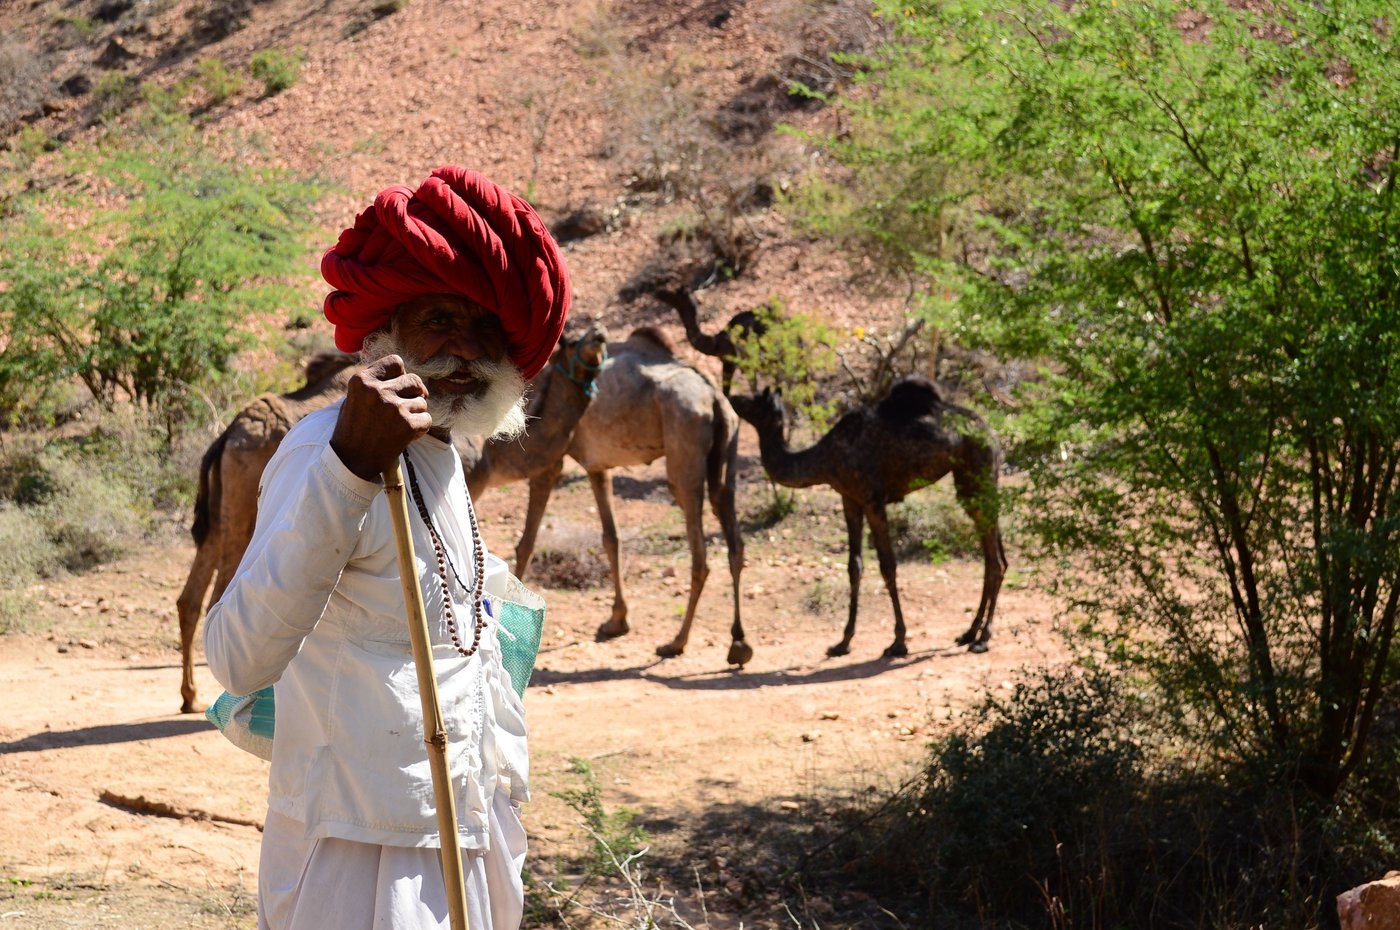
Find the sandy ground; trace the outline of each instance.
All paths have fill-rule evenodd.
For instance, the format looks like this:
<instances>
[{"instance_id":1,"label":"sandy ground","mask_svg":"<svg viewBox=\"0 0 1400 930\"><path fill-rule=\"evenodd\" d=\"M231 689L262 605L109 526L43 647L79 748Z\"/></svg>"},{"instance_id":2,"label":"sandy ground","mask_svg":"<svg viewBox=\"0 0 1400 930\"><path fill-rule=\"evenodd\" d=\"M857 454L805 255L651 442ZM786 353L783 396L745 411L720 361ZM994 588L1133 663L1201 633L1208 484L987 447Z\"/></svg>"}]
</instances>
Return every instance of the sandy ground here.
<instances>
[{"instance_id":1,"label":"sandy ground","mask_svg":"<svg viewBox=\"0 0 1400 930\"><path fill-rule=\"evenodd\" d=\"M827 659L824 649L838 638L845 607L845 541L834 494L804 491L797 512L775 526L748 530L742 604L754 660L740 673L725 666L732 599L719 529L709 517L711 572L689 651L678 659L658 660L653 650L676 632L689 574L679 510L670 503L659 467L620 471L616 487L634 632L619 640L595 642L593 632L609 613L611 590L546 591L551 607L539 668L527 694L536 798L526 809L536 863L556 862L583 847L578 815L550 793L579 785L569 760L591 762L607 809L631 808L642 824L682 835L715 810L738 805L796 812L803 800L820 794L890 788L908 775L929 739L989 690L1006 687L1019 669L1059 659L1050 601L1036 591L1026 566L1017 563L1003 592L991 651L975 656L951 645L977 603L982 566L971 561L905 562L899 575L910 628L911 657L893 662L880 657L891 636L892 610L869 555L860 625L851 655ZM0 846L0 927L254 927L257 857L265 795L265 763L236 749L200 717L180 716L174 603L193 550L172 541L38 591L40 631L0 638ZM595 539L596 514L586 480L571 465L555 494L541 542ZM512 550L526 496L523 485L490 492L480 506L486 543L502 553ZM741 511L754 515L765 500L747 426ZM763 926L756 916L711 900L703 922L712 927ZM202 701L218 695L217 685L201 664L198 681ZM721 863L699 863L711 883L722 883ZM180 817L140 811L155 804Z\"/></svg>"}]
</instances>

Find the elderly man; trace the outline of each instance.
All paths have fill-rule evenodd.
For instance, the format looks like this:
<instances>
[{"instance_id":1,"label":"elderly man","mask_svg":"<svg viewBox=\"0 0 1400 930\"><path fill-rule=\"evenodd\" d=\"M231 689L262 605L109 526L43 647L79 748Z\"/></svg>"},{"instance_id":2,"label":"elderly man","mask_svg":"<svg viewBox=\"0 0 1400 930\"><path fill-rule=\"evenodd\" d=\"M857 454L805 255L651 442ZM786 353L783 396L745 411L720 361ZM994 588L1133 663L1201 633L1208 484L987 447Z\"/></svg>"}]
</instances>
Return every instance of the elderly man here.
<instances>
[{"instance_id":1,"label":"elderly man","mask_svg":"<svg viewBox=\"0 0 1400 930\"><path fill-rule=\"evenodd\" d=\"M341 350L362 352L371 365L351 382L345 401L306 417L285 438L263 475L256 530L236 575L209 614L204 641L210 669L228 691L246 695L275 682L277 717L259 880L259 927L274 930L448 927L447 901L438 859L432 785L392 527L379 475L401 457L411 502L412 528L449 745L472 930L513 930L522 919L524 835L515 803L526 798L528 765L523 709L502 666L492 617L483 607L486 555L449 431L507 435L521 431L524 382L543 368L564 324L570 295L559 250L530 206L472 171L446 166L417 187L384 190L322 260L322 274L334 289L324 306Z\"/></svg>"}]
</instances>

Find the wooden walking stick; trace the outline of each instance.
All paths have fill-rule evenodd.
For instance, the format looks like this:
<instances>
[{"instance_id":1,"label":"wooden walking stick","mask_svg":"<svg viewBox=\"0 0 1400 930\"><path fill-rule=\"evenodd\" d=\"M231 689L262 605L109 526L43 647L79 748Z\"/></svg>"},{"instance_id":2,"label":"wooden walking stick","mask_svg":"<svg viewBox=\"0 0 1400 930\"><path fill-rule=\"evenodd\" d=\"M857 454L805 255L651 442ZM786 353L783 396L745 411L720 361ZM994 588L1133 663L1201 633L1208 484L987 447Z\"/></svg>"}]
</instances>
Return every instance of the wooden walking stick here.
<instances>
[{"instance_id":1,"label":"wooden walking stick","mask_svg":"<svg viewBox=\"0 0 1400 930\"><path fill-rule=\"evenodd\" d=\"M427 746L436 803L440 842L439 850L452 930L469 930L468 925L463 867L457 831L456 807L447 754L447 735L438 695L427 622L422 592L417 581L417 568L409 526L409 517L400 462L396 463L382 474L395 535L398 561L423 712L425 742Z\"/></svg>"}]
</instances>

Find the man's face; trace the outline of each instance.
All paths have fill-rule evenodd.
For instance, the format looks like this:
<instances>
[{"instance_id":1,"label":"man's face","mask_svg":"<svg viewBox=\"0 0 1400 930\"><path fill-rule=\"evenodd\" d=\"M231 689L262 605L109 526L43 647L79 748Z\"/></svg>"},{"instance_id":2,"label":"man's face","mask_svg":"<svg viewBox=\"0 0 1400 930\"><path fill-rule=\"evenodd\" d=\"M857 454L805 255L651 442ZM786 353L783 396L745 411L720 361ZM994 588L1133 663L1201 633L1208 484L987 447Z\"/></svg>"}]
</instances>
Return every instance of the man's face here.
<instances>
[{"instance_id":1,"label":"man's face","mask_svg":"<svg viewBox=\"0 0 1400 930\"><path fill-rule=\"evenodd\" d=\"M421 377L429 390L428 405L436 427L472 434L516 435L525 427L520 408L525 385L517 369L506 359L507 339L498 317L460 296L444 294L415 297L399 306L388 331L380 331L367 338L362 351L367 361L396 353L403 358L406 368Z\"/></svg>"}]
</instances>

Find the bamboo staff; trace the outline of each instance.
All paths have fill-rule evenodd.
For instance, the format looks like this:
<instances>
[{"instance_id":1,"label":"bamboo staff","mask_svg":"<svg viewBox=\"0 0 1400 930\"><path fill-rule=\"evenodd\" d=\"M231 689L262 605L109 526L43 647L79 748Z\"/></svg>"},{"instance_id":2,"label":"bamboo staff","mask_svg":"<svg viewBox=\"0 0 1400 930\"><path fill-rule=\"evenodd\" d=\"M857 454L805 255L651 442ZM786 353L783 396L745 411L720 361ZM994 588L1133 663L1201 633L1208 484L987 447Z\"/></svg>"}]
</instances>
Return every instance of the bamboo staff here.
<instances>
[{"instance_id":1,"label":"bamboo staff","mask_svg":"<svg viewBox=\"0 0 1400 930\"><path fill-rule=\"evenodd\" d=\"M409 526L409 513L405 496L401 465L397 462L382 474L396 540L398 560L423 711L425 741L427 745L435 798L440 839L439 850L452 930L469 930L468 925L463 867L457 831L456 807L447 754L447 736L438 695L422 592L417 581L417 568Z\"/></svg>"}]
</instances>

